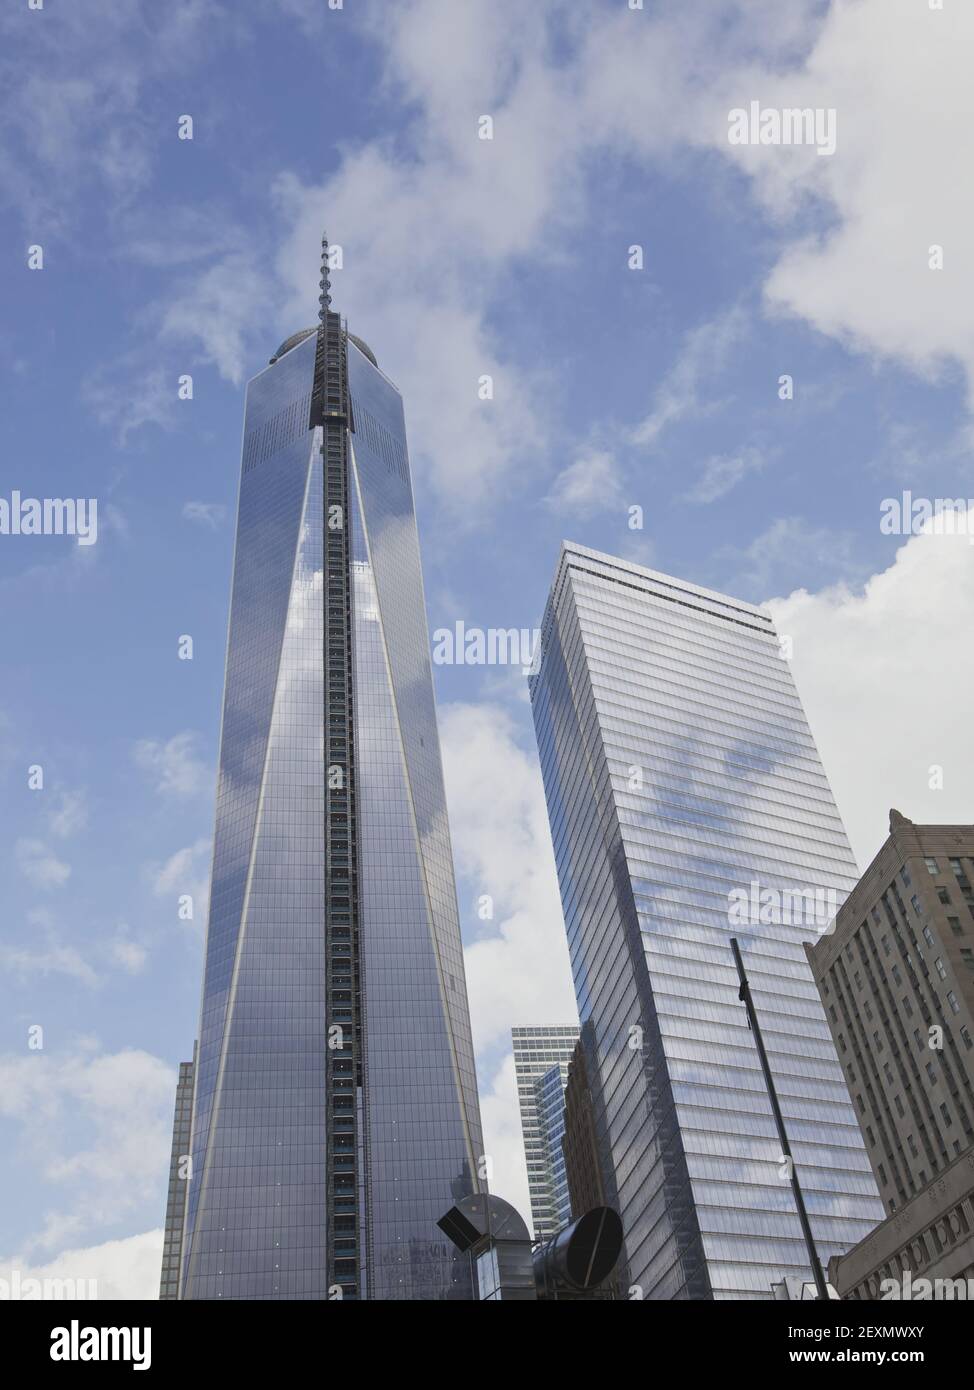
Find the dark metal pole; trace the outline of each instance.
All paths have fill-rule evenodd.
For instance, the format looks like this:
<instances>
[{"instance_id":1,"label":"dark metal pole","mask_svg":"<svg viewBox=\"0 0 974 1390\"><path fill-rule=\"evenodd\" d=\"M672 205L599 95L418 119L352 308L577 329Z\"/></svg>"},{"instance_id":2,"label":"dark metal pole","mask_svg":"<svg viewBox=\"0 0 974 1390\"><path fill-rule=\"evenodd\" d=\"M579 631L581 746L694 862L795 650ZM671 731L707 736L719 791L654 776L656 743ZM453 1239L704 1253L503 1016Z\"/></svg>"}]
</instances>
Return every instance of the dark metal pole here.
<instances>
[{"instance_id":1,"label":"dark metal pole","mask_svg":"<svg viewBox=\"0 0 974 1390\"><path fill-rule=\"evenodd\" d=\"M745 1004L749 1024L755 1040L777 1128L783 1155L788 1160L791 1186L813 1274L819 1300L829 1300L825 1277L813 1237L774 1084L737 939L732 937L730 941L740 981L739 999Z\"/></svg>"}]
</instances>

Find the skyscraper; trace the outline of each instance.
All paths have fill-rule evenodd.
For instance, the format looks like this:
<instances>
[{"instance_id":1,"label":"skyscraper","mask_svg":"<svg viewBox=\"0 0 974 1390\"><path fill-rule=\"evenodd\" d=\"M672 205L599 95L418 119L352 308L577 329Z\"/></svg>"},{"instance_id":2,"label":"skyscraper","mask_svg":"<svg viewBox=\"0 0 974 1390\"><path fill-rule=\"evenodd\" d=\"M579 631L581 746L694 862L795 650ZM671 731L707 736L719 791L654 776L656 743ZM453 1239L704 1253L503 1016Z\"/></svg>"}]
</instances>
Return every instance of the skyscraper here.
<instances>
[{"instance_id":1,"label":"skyscraper","mask_svg":"<svg viewBox=\"0 0 974 1390\"><path fill-rule=\"evenodd\" d=\"M738 936L822 1260L853 1245L877 1222L882 1209L802 942L815 937L857 879L855 865L771 619L762 609L574 544L565 543L545 614L531 695L578 1004L606 1200L622 1215L630 1284L646 1298L768 1298L782 1276L812 1277L754 1044L748 1028L728 938Z\"/></svg>"},{"instance_id":2,"label":"skyscraper","mask_svg":"<svg viewBox=\"0 0 974 1390\"><path fill-rule=\"evenodd\" d=\"M511 1029L523 1140L526 1159L534 1236L538 1239L549 1239L571 1220L571 1209L562 1140L564 1133L564 1096L569 1064L579 1033L577 1026L558 1027L520 1027Z\"/></svg>"},{"instance_id":3,"label":"skyscraper","mask_svg":"<svg viewBox=\"0 0 974 1390\"><path fill-rule=\"evenodd\" d=\"M401 398L366 346L331 309L327 243L323 242L320 325L289 337L248 386L226 668L210 904L192 1115L192 1173L173 1223L181 1228L180 1298L397 1299L472 1297L469 1269L434 1224L455 1199L477 1189L482 1144L457 906L433 693L421 569Z\"/></svg>"},{"instance_id":4,"label":"skyscraper","mask_svg":"<svg viewBox=\"0 0 974 1390\"><path fill-rule=\"evenodd\" d=\"M883 1279L974 1277L974 981L974 827L967 825L917 825L892 809L889 837L839 911L834 932L806 948L880 1191L889 1215L883 1224L832 1266L834 1283L843 1297L854 1288L858 1298L879 1298Z\"/></svg>"},{"instance_id":5,"label":"skyscraper","mask_svg":"<svg viewBox=\"0 0 974 1390\"><path fill-rule=\"evenodd\" d=\"M564 1098L564 1132L562 1143L571 1218L576 1220L593 1208L605 1205L606 1200L595 1129L594 1110L585 1064L585 1045L580 1036L570 1060Z\"/></svg>"},{"instance_id":6,"label":"skyscraper","mask_svg":"<svg viewBox=\"0 0 974 1390\"><path fill-rule=\"evenodd\" d=\"M974 1142L974 826L916 825L893 809L890 813L890 835L837 915L836 929L807 950L884 1204L894 1213Z\"/></svg>"},{"instance_id":7,"label":"skyscraper","mask_svg":"<svg viewBox=\"0 0 974 1390\"><path fill-rule=\"evenodd\" d=\"M174 1111L173 1137L171 1150L160 1296L160 1301L172 1301L178 1298L185 1199L186 1162L190 1151L194 1069L195 1057L193 1062L180 1063Z\"/></svg>"}]
</instances>

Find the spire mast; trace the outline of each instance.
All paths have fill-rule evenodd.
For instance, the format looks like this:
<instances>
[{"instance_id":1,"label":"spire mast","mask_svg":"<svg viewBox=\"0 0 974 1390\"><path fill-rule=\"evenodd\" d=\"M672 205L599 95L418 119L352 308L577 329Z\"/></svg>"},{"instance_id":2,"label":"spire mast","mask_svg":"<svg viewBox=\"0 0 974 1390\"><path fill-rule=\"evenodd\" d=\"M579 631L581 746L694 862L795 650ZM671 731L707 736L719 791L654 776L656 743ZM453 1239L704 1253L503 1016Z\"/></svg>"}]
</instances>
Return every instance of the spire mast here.
<instances>
[{"instance_id":1,"label":"spire mast","mask_svg":"<svg viewBox=\"0 0 974 1390\"><path fill-rule=\"evenodd\" d=\"M329 246L327 233L323 231L321 242L321 264L319 286L319 322L324 326L326 314L331 310L331 291L329 259Z\"/></svg>"}]
</instances>

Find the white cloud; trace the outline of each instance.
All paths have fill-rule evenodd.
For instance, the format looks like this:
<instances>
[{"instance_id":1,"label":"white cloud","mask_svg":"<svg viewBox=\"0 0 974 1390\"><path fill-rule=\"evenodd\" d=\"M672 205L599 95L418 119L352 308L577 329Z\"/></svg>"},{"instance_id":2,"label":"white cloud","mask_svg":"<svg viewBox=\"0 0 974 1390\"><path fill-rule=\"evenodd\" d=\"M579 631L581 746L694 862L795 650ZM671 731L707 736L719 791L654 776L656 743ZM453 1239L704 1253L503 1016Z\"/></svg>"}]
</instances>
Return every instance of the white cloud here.
<instances>
[{"instance_id":1,"label":"white cloud","mask_svg":"<svg viewBox=\"0 0 974 1390\"><path fill-rule=\"evenodd\" d=\"M738 547L731 545L721 548L720 558L736 567L725 586L729 592L761 602L773 582L778 584L796 581L807 572L813 562L843 576L850 581L866 578L853 532L811 526L801 517L777 518L746 546Z\"/></svg>"},{"instance_id":2,"label":"white cloud","mask_svg":"<svg viewBox=\"0 0 974 1390\"><path fill-rule=\"evenodd\" d=\"M182 514L185 519L217 531L226 519L227 509L225 505L217 503L198 501L188 501L183 505Z\"/></svg>"},{"instance_id":3,"label":"white cloud","mask_svg":"<svg viewBox=\"0 0 974 1390\"><path fill-rule=\"evenodd\" d=\"M25 978L35 975L66 975L92 987L100 984L100 977L92 966L74 946L65 945L55 914L46 906L37 905L27 911L27 921L30 931L30 945L16 945L9 942L0 946L0 962L9 973Z\"/></svg>"},{"instance_id":4,"label":"white cloud","mask_svg":"<svg viewBox=\"0 0 974 1390\"><path fill-rule=\"evenodd\" d=\"M474 1046L479 1053L509 1041L513 1025L574 1024L577 1014L541 778L536 756L517 745L513 718L499 705L452 704L440 710L441 737L452 840L460 878L461 901L488 893L493 900L494 920L483 924L484 935L464 951ZM478 1062L485 1153L492 1159L491 1190L516 1206L532 1228L523 1142L512 1055L507 1049L498 1063Z\"/></svg>"},{"instance_id":5,"label":"white cloud","mask_svg":"<svg viewBox=\"0 0 974 1390\"><path fill-rule=\"evenodd\" d=\"M15 853L20 870L34 886L45 889L59 886L67 880L72 871L68 864L58 859L51 849L42 841L31 838L21 838L16 842Z\"/></svg>"},{"instance_id":6,"label":"white cloud","mask_svg":"<svg viewBox=\"0 0 974 1390\"><path fill-rule=\"evenodd\" d=\"M21 976L62 974L78 980L87 985L94 986L100 981L98 975L76 949L52 940L45 946L34 950L24 947L0 946L0 957L4 970L13 975Z\"/></svg>"},{"instance_id":7,"label":"white cloud","mask_svg":"<svg viewBox=\"0 0 974 1390\"><path fill-rule=\"evenodd\" d=\"M28 1279L47 1281L72 1280L76 1289L87 1295L92 1291L96 1300L158 1300L162 1257L163 1233L162 1228L84 1248L69 1248L47 1263L36 1264L21 1255L0 1256L0 1278L9 1282L17 1275L21 1290ZM55 1284L47 1286L53 1292L62 1286Z\"/></svg>"},{"instance_id":8,"label":"white cloud","mask_svg":"<svg viewBox=\"0 0 974 1390\"><path fill-rule=\"evenodd\" d=\"M313 321L320 236L323 224L341 228L346 268L333 274L333 298L375 350L381 368L389 373L408 402L411 457L459 524L475 525L512 474L516 460L524 460L539 447L540 427L526 373L515 369L485 321L493 268L479 246L471 246L456 222L465 194L461 180L439 165L425 165L420 176L409 175L399 161L371 149L347 165L324 190L304 187L291 177L279 180L278 195L285 218L296 227L279 256L279 269L289 292L288 332ZM480 399L480 380L491 377L493 399Z\"/></svg>"},{"instance_id":9,"label":"white cloud","mask_svg":"<svg viewBox=\"0 0 974 1390\"><path fill-rule=\"evenodd\" d=\"M714 382L744 334L747 323L743 310L736 306L694 329L687 335L675 364L668 371L657 389L650 412L630 433L633 443L655 448L665 430L691 416L697 418L716 410L721 403L714 395Z\"/></svg>"},{"instance_id":10,"label":"white cloud","mask_svg":"<svg viewBox=\"0 0 974 1390\"><path fill-rule=\"evenodd\" d=\"M208 907L210 861L212 852L212 841L208 838L200 838L193 845L182 848L171 855L164 863L151 866L149 871L155 895L175 899L185 895L191 895L193 900L193 922L201 928L205 927Z\"/></svg>"},{"instance_id":11,"label":"white cloud","mask_svg":"<svg viewBox=\"0 0 974 1390\"><path fill-rule=\"evenodd\" d=\"M20 1126L14 1149L57 1194L68 1194L69 1205L46 1210L44 1229L23 1244L26 1252L55 1248L100 1225L113 1225L142 1201L159 1199L165 1185L176 1077L173 1067L141 1050L129 1049L110 1055L79 1046L75 1054L50 1055L45 1051L29 1055L5 1054L0 1057L0 1116Z\"/></svg>"},{"instance_id":12,"label":"white cloud","mask_svg":"<svg viewBox=\"0 0 974 1390\"><path fill-rule=\"evenodd\" d=\"M129 928L121 923L108 944L108 953L113 962L130 974L140 974L144 968L148 955L147 949L140 943L132 938Z\"/></svg>"},{"instance_id":13,"label":"white cloud","mask_svg":"<svg viewBox=\"0 0 974 1390\"><path fill-rule=\"evenodd\" d=\"M185 731L165 741L148 739L138 741L133 754L137 765L154 775L157 793L183 798L196 795L210 786L211 769L197 757L198 736L190 731Z\"/></svg>"},{"instance_id":14,"label":"white cloud","mask_svg":"<svg viewBox=\"0 0 974 1390\"><path fill-rule=\"evenodd\" d=\"M53 793L53 799L48 818L48 822L52 833L61 838L69 838L79 833L87 823L88 812L85 792L81 790L76 791L58 790Z\"/></svg>"},{"instance_id":15,"label":"white cloud","mask_svg":"<svg viewBox=\"0 0 974 1390\"><path fill-rule=\"evenodd\" d=\"M222 376L236 384L241 381L249 355L249 346L254 325L267 317L273 307L272 292L268 279L251 250L229 252L197 274L186 279L161 312L160 334L163 339L178 342L195 341L200 361L215 366ZM267 346L268 357L276 344ZM175 384L173 380L172 391L175 398Z\"/></svg>"},{"instance_id":16,"label":"white cloud","mask_svg":"<svg viewBox=\"0 0 974 1390\"><path fill-rule=\"evenodd\" d=\"M591 450L584 453L556 476L546 500L547 505L557 512L585 517L594 513L624 507L624 493L620 471L612 455L604 450Z\"/></svg>"},{"instance_id":17,"label":"white cloud","mask_svg":"<svg viewBox=\"0 0 974 1390\"><path fill-rule=\"evenodd\" d=\"M383 96L403 119L390 135L344 148L337 170L317 185L284 171L276 182L276 211L285 228L275 244L257 245L259 233L228 230L225 214L213 212L222 232L197 224L181 261L210 260L174 285L172 299L151 310L159 336L185 346L233 382L274 346L266 326L275 319L281 337L315 318L319 234L325 224L345 250L345 268L334 275L336 302L368 339L408 400L413 455L454 524L476 524L487 507L530 475L521 466L557 440L545 409L547 364L512 361L505 337L490 315L493 299L523 260L548 265L576 254L570 236L589 216L588 179L607 160L668 161L687 143L712 144L720 104L713 78L763 53L776 62L792 57L812 29L816 0L794 0L786 20L773 0L730 0L655 14L585 9L557 0L541 7L505 0L459 7L454 0L404 0L392 10L365 14L363 21L384 65ZM734 312L698 330L686 365L669 376L636 439L652 444L668 423L707 406L706 385L695 378L722 349ZM159 239L143 232L133 239L140 255L159 261ZM478 139L478 121L486 113L494 120L494 139ZM163 420L160 399L146 404L144 418ZM493 400L479 399L479 382L493 378ZM306 14L308 0L287 0L296 15Z\"/></svg>"},{"instance_id":18,"label":"white cloud","mask_svg":"<svg viewBox=\"0 0 974 1390\"><path fill-rule=\"evenodd\" d=\"M485 1152L491 1161L490 1190L516 1207L525 1219L529 1231L533 1231L523 1135L521 1127L513 1053L509 1052L495 1071L489 1086L481 1089L480 1100Z\"/></svg>"},{"instance_id":19,"label":"white cloud","mask_svg":"<svg viewBox=\"0 0 974 1390\"><path fill-rule=\"evenodd\" d=\"M170 215L161 226L154 210L143 205L133 208L125 218L121 229L124 235L124 253L130 260L149 267L171 271L175 267L212 259L232 251L239 252L247 247L249 240L242 227L234 224L226 207L202 201L172 207Z\"/></svg>"},{"instance_id":20,"label":"white cloud","mask_svg":"<svg viewBox=\"0 0 974 1390\"><path fill-rule=\"evenodd\" d=\"M778 72L754 68L735 74L736 106L758 97L763 106L834 107L837 113L838 153L824 159L808 149L724 147L752 176L766 207L788 227L810 193L822 199L830 214L827 231L797 238L787 247L766 284L771 306L801 315L821 331L869 353L895 358L922 374L933 375L950 359L962 363L970 382L974 374L974 329L968 309L974 285L967 249L974 238L974 190L968 177L967 134L974 123L974 95L968 59L974 40L974 6L948 3L941 12L915 0L861 0L855 4L832 4L815 45L800 69ZM930 271L927 252L934 243L945 247L945 270Z\"/></svg>"},{"instance_id":21,"label":"white cloud","mask_svg":"<svg viewBox=\"0 0 974 1390\"><path fill-rule=\"evenodd\" d=\"M705 463L702 475L682 499L693 504L704 505L724 497L748 474L762 470L766 463L766 458L758 449L746 447L733 454L712 456Z\"/></svg>"},{"instance_id":22,"label":"white cloud","mask_svg":"<svg viewBox=\"0 0 974 1390\"><path fill-rule=\"evenodd\" d=\"M572 1024L578 1019L540 772L535 755L523 752L515 740L513 719L498 705L453 705L441 711L441 733L451 832L459 871L474 896L489 895L493 901L494 919L484 924L484 935L466 949L465 961L475 1047L479 1051L503 1038L516 1024Z\"/></svg>"},{"instance_id":23,"label":"white cloud","mask_svg":"<svg viewBox=\"0 0 974 1390\"><path fill-rule=\"evenodd\" d=\"M794 638L793 672L860 867L866 865L887 835L889 807L895 807L917 823L973 823L974 795L969 772L974 762L974 728L970 712L970 692L974 687L974 647L966 637L974 604L974 552L967 538L926 534L906 540L887 569L873 576L859 593L840 583L813 595L801 589L770 604L780 633ZM930 789L931 767L944 768L943 790Z\"/></svg>"},{"instance_id":24,"label":"white cloud","mask_svg":"<svg viewBox=\"0 0 974 1390\"><path fill-rule=\"evenodd\" d=\"M112 503L99 503L97 517L97 544L81 545L71 542L66 547L54 552L57 558L39 563L0 579L0 588L11 598L16 594L33 596L37 593L72 593L94 573L106 552L113 548L116 541L127 542L129 532L126 516Z\"/></svg>"},{"instance_id":25,"label":"white cloud","mask_svg":"<svg viewBox=\"0 0 974 1390\"><path fill-rule=\"evenodd\" d=\"M392 11L363 18L385 66L384 96L408 117L394 135L344 149L337 171L317 185L283 173L275 189L285 229L274 249L230 227L222 209L180 241L179 260L209 262L175 284L171 301L155 307L155 330L238 382L257 351L268 352L267 323L277 310L281 336L314 317L318 231L324 221L346 247L346 269L336 276L336 296L407 394L414 451L440 499L473 523L495 494L520 482L518 462L556 440L540 406L545 366L513 362L489 312L497 289L522 260L549 263L572 254L570 234L586 218L589 169L606 158L666 165L692 148L713 149L748 172L767 209L793 238L766 284L769 304L799 314L831 335L930 372L952 358L974 368L974 334L965 311L963 252L974 230L974 204L959 140L974 114L964 59L974 27L972 7L954 4L937 13L913 0L866 0L825 10L819 0L731 0L649 12L581 10L571 4L458 6L451 0L405 0ZM653 447L669 425L714 405L708 379L740 327L733 311L690 336L684 357L666 378L633 439ZM825 160L810 150L728 145L727 111L757 95L765 105L830 104L839 111L839 151ZM75 63L36 133L41 154L73 165L72 150L99 123L95 158L109 183L127 168L105 134L104 111L91 101L92 78ZM206 48L198 7L186 3L160 33L145 78ZM169 385L158 376L135 410L144 423L170 421ZM99 5L98 53L129 41L133 27ZM130 81L119 92L127 144L142 148L137 85ZM135 227L133 253L159 261L159 238ZM944 244L948 269L940 275L927 269L927 247ZM221 10L218 31L237 39L248 24ZM477 121L486 112L496 122L493 141L477 140ZM477 399L477 381L488 373L496 383L493 403ZM99 408L107 418L119 410L106 381ZM823 204L830 212L829 230L807 234ZM314 12L310 0L285 0L297 17ZM132 393L124 390L127 416L116 423L132 429Z\"/></svg>"},{"instance_id":26,"label":"white cloud","mask_svg":"<svg viewBox=\"0 0 974 1390\"><path fill-rule=\"evenodd\" d=\"M146 362L144 349L138 349L94 368L82 382L81 398L101 424L115 431L120 447L126 446L131 435L137 436L149 423L168 430L174 426L178 404L178 373L158 365L150 365Z\"/></svg>"},{"instance_id":27,"label":"white cloud","mask_svg":"<svg viewBox=\"0 0 974 1390\"><path fill-rule=\"evenodd\" d=\"M488 6L458 6L450 0L416 0L372 20L372 33L384 51L388 86L410 102L407 148L377 142L349 151L336 174L318 189L287 175L278 182L282 212L296 228L278 256L279 273L292 290L291 329L310 318L320 227L326 224L345 247L345 269L335 279L336 300L364 333L409 402L412 445L439 498L472 522L485 505L519 482L518 462L541 453L553 430L539 403L545 398L545 363L512 364L490 320L489 307L510 266L530 257L547 264L571 254L569 232L587 216L586 186L592 153L609 149L617 159L655 132L652 149L666 151L675 137L674 118L689 103L669 100L674 82L656 96L679 48L680 33L664 34L643 15L583 16L569 5L530 6L507 0ZM482 375L494 377L494 401L478 401L476 384ZM478 140L478 120L485 113L494 120L494 139ZM694 66L685 56L679 70Z\"/></svg>"},{"instance_id":28,"label":"white cloud","mask_svg":"<svg viewBox=\"0 0 974 1390\"><path fill-rule=\"evenodd\" d=\"M86 195L114 219L143 191L151 176L153 156L159 152L159 124L143 114L153 83L177 73L181 80L216 45L225 50L240 35L236 12L216 0L175 0L163 7L141 0L119 5L113 0L87 0L84 5L57 6L57 22L53 25L42 15L26 15L26 4L0 9L0 132L0 180L5 200L15 204L28 222L44 227L48 241L77 235L81 215L77 206ZM176 115L172 115L172 141L176 140Z\"/></svg>"}]
</instances>

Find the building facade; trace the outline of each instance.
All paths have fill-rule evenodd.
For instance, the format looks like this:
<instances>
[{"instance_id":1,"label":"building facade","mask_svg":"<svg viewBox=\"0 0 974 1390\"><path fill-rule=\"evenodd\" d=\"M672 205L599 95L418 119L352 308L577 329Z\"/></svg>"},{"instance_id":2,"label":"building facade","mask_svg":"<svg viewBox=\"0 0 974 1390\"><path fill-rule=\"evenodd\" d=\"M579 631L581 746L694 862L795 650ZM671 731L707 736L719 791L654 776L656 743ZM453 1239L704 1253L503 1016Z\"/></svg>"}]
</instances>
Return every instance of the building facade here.
<instances>
[{"instance_id":1,"label":"building facade","mask_svg":"<svg viewBox=\"0 0 974 1390\"><path fill-rule=\"evenodd\" d=\"M974 1141L974 826L916 825L893 809L889 837L838 914L834 931L807 949L879 1189L888 1214L902 1210L936 1181Z\"/></svg>"},{"instance_id":2,"label":"building facade","mask_svg":"<svg viewBox=\"0 0 974 1390\"><path fill-rule=\"evenodd\" d=\"M566 542L545 614L531 696L578 1004L605 1198L622 1216L631 1296L652 1299L768 1298L782 1277L812 1278L757 1054L747 1024L728 938L739 937L820 1255L825 1259L858 1243L883 1213L804 948L856 883L855 864L772 621L763 609Z\"/></svg>"},{"instance_id":3,"label":"building facade","mask_svg":"<svg viewBox=\"0 0 974 1390\"><path fill-rule=\"evenodd\" d=\"M570 1221L571 1211L562 1139L564 1132L564 1095L570 1058L579 1035L578 1027L525 1027L511 1029L519 1105L528 1177L533 1226L536 1239L547 1240Z\"/></svg>"},{"instance_id":4,"label":"building facade","mask_svg":"<svg viewBox=\"0 0 974 1390\"><path fill-rule=\"evenodd\" d=\"M974 1147L952 1161L928 1187L915 1195L844 1256L830 1259L828 1275L840 1298L859 1300L974 1300Z\"/></svg>"},{"instance_id":5,"label":"building facade","mask_svg":"<svg viewBox=\"0 0 974 1390\"><path fill-rule=\"evenodd\" d=\"M194 1085L195 1053L194 1048L194 1061L180 1064L177 1082L167 1201L160 1294L160 1301L175 1301L178 1297L185 1201L186 1166L191 1144L192 1105Z\"/></svg>"},{"instance_id":6,"label":"building facade","mask_svg":"<svg viewBox=\"0 0 974 1390\"><path fill-rule=\"evenodd\" d=\"M565 1108L565 1130L562 1140L571 1217L575 1221L590 1210L605 1205L606 1199L597 1146L593 1100L585 1064L585 1049L581 1036L575 1047L569 1066L564 1102Z\"/></svg>"},{"instance_id":7,"label":"building facade","mask_svg":"<svg viewBox=\"0 0 974 1390\"><path fill-rule=\"evenodd\" d=\"M469 1268L435 1226L445 1208L478 1188L482 1144L458 916L433 691L419 550L400 394L331 307L324 245L319 326L291 336L248 386L228 642L210 905L193 1101L190 1180L185 1186L179 1298L440 1299L473 1296Z\"/></svg>"}]
</instances>

